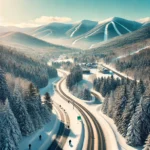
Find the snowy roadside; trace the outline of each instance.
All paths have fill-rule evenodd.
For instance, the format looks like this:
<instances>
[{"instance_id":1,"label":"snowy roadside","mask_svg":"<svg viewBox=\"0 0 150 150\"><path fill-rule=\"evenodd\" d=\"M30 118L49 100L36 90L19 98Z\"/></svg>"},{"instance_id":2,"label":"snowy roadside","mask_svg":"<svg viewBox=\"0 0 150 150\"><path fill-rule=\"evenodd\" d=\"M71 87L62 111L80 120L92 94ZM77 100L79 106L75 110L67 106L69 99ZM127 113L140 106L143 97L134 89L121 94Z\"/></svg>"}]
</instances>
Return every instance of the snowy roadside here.
<instances>
[{"instance_id":1,"label":"snowy roadside","mask_svg":"<svg viewBox=\"0 0 150 150\"><path fill-rule=\"evenodd\" d=\"M22 150L28 150L28 145L31 144L32 148L32 150L41 150L39 149L43 150L43 148L48 148L52 141L53 137L52 136L57 134L59 127L60 121L57 116L58 116L56 109L55 111L54 109L51 115L51 121L45 125L44 125L42 129L40 129L31 135L27 137L23 137L23 138L19 144L19 149ZM39 138L39 135L42 135L42 139L40 142Z\"/></svg>"},{"instance_id":2,"label":"snowy roadside","mask_svg":"<svg viewBox=\"0 0 150 150\"><path fill-rule=\"evenodd\" d=\"M85 130L83 128L83 122L77 120L77 116L81 115L80 114L75 108L74 109L72 104L67 102L60 97L58 93L57 93L53 95L52 98L55 102L61 105L65 110L67 112L70 119L70 133L65 144L63 149L67 150L71 150L82 149L83 140L82 142L81 138L84 136L84 132L81 130ZM73 147L70 147L69 144L69 140L73 141L72 142Z\"/></svg>"},{"instance_id":3,"label":"snowy roadside","mask_svg":"<svg viewBox=\"0 0 150 150\"><path fill-rule=\"evenodd\" d=\"M79 116L81 116L82 117L79 111L75 108L74 108L72 104L67 102L62 98L61 98L57 92L55 92L55 93L52 97L53 100L57 103L61 105L65 110L67 112L70 119L70 132L69 137L68 137L63 149L68 150L77 150L82 149L82 148L84 145L84 139L86 139L84 130L86 130L86 128L83 122L82 121L78 121L77 118ZM69 145L69 140L73 141L72 142L72 146L73 145L71 148ZM59 76L62 76L62 73L59 73Z\"/></svg>"},{"instance_id":4,"label":"snowy roadside","mask_svg":"<svg viewBox=\"0 0 150 150\"><path fill-rule=\"evenodd\" d=\"M104 119L109 125L113 131L115 135L120 148L118 149L123 150L142 150L142 147L135 148L130 146L126 144L126 139L123 137L122 136L117 130L117 128L115 124L114 123L113 119L110 118L101 112L101 105L97 108L97 112L100 113L98 114L104 118Z\"/></svg>"},{"instance_id":5,"label":"snowy roadside","mask_svg":"<svg viewBox=\"0 0 150 150\"><path fill-rule=\"evenodd\" d=\"M31 135L27 137L23 137L19 145L19 149L22 150L28 150L28 145L31 144L32 148L32 150L45 150L49 147L56 135L58 131L60 123L60 116L58 112L54 106L54 108L51 115L51 121L43 126L44 127L40 129ZM40 94L43 98L43 95L47 92L49 92L52 96L54 93L53 83L59 80L60 78L61 77L57 77L55 78L49 79L48 85L40 90ZM42 135L42 141L39 141L39 135Z\"/></svg>"},{"instance_id":6,"label":"snowy roadside","mask_svg":"<svg viewBox=\"0 0 150 150\"><path fill-rule=\"evenodd\" d=\"M91 91L92 93L97 95L98 96L100 101L103 102L104 101L104 97L98 92L93 89L91 89Z\"/></svg>"},{"instance_id":7,"label":"snowy roadside","mask_svg":"<svg viewBox=\"0 0 150 150\"><path fill-rule=\"evenodd\" d=\"M97 105L96 111L97 111L99 115L98 116L99 119L107 124L107 126L106 130L108 130L110 132L114 131L113 132L117 141L118 146L119 150L142 150L142 147L135 148L130 146L126 144L126 139L123 137L122 136L117 130L117 129L116 125L115 125L113 120L107 116L102 113L101 110L101 105ZM96 91L92 89L91 92L92 92L99 96L99 97L102 102L104 101L104 97L98 92L96 92ZM95 106L92 106L93 111L95 110ZM86 77L87 81L89 78ZM90 104L89 107L91 106ZM112 131L109 130L111 129Z\"/></svg>"},{"instance_id":8,"label":"snowy roadside","mask_svg":"<svg viewBox=\"0 0 150 150\"><path fill-rule=\"evenodd\" d=\"M48 85L47 86L41 89L40 90L40 95L44 95L47 91L51 96L54 95L55 90L54 92L54 90L53 83L58 82L56 81L60 80L60 79L59 75L58 77L50 79L49 78Z\"/></svg>"}]
</instances>

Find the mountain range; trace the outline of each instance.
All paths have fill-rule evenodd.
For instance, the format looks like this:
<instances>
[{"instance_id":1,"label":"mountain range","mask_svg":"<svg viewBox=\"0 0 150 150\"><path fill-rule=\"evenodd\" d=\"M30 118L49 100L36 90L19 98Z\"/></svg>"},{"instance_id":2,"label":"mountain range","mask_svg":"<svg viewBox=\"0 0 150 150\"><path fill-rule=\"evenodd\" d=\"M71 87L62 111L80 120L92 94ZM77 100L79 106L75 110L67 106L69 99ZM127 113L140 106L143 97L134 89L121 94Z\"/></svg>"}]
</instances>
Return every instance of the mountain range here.
<instances>
[{"instance_id":1,"label":"mountain range","mask_svg":"<svg viewBox=\"0 0 150 150\"><path fill-rule=\"evenodd\" d=\"M0 41L4 41L17 43L19 44L26 45L34 47L49 47L59 45L67 47L70 47L82 49L92 49L109 42L110 40L114 39L121 37L126 34L130 34L135 32L147 26L150 26L150 18L146 18L135 21L125 19L117 17L112 17L114 18L110 18L103 21L99 21L83 20L82 21L70 24L60 23L52 23L38 27L32 28L28 28L6 27L0 27Z\"/></svg>"}]
</instances>

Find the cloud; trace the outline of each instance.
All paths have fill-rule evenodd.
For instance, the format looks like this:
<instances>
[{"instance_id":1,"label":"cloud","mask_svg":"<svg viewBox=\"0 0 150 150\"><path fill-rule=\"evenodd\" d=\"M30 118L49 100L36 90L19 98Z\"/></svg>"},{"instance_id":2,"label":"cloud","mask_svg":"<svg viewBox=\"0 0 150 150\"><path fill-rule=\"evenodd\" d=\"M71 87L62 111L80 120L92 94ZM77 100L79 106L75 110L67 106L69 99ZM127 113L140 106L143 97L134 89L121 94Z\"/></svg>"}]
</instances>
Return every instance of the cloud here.
<instances>
[{"instance_id":1,"label":"cloud","mask_svg":"<svg viewBox=\"0 0 150 150\"><path fill-rule=\"evenodd\" d=\"M52 22L68 22L72 21L72 19L67 17L53 17L49 16L51 17L47 16L41 16L40 18L36 18L33 22L40 24L46 24Z\"/></svg>"},{"instance_id":2,"label":"cloud","mask_svg":"<svg viewBox=\"0 0 150 150\"><path fill-rule=\"evenodd\" d=\"M18 23L19 24L5 22L3 18L3 20L0 19L0 23L5 26L15 26L23 28L24 27L36 27L50 23L54 22L58 22L65 23L72 21L72 19L67 17L59 17L55 16L57 17L47 16L42 16L33 20L30 20L26 22Z\"/></svg>"}]
</instances>

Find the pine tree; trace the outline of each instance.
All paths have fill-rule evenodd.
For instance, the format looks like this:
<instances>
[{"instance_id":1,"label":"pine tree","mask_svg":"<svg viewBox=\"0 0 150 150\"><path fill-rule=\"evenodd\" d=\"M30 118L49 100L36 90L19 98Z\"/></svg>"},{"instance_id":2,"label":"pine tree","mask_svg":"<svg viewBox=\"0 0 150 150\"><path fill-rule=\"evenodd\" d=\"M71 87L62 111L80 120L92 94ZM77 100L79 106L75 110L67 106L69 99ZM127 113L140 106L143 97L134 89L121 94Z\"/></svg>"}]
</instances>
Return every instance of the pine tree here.
<instances>
[{"instance_id":1,"label":"pine tree","mask_svg":"<svg viewBox=\"0 0 150 150\"><path fill-rule=\"evenodd\" d=\"M120 133L125 137L127 133L127 129L129 124L132 117L135 112L136 107L138 103L138 100L136 92L136 88L134 88L134 89L130 95L129 99L124 112L123 114L121 126Z\"/></svg>"},{"instance_id":2,"label":"pine tree","mask_svg":"<svg viewBox=\"0 0 150 150\"><path fill-rule=\"evenodd\" d=\"M0 126L1 130L0 128L0 149L3 150L19 150L18 147L15 146L14 141L10 138L10 134L8 130L6 128L6 130L1 128Z\"/></svg>"},{"instance_id":3,"label":"pine tree","mask_svg":"<svg viewBox=\"0 0 150 150\"><path fill-rule=\"evenodd\" d=\"M18 145L18 144L22 137L20 129L17 121L9 106L9 103L7 99L7 108L8 106L7 110L8 108L7 113L7 128L10 128L10 135L14 142L17 147Z\"/></svg>"},{"instance_id":4,"label":"pine tree","mask_svg":"<svg viewBox=\"0 0 150 150\"><path fill-rule=\"evenodd\" d=\"M42 119L44 123L48 123L50 120L51 114L48 109L48 107L44 104L42 104L41 107L41 111Z\"/></svg>"},{"instance_id":5,"label":"pine tree","mask_svg":"<svg viewBox=\"0 0 150 150\"><path fill-rule=\"evenodd\" d=\"M28 112L30 116L34 126L35 130L40 129L42 126L43 125L41 117L38 110L39 109L37 101L37 93L36 93L37 91L35 87L34 88L33 84L30 84L29 87L29 89L26 93L25 101L27 109Z\"/></svg>"},{"instance_id":6,"label":"pine tree","mask_svg":"<svg viewBox=\"0 0 150 150\"><path fill-rule=\"evenodd\" d=\"M11 108L13 108L13 112L16 118L20 128L21 132L23 136L26 136L32 133L33 131L34 133L34 127L30 117L27 111L23 100L22 101L22 96L19 90L19 86L17 84L14 91L13 107Z\"/></svg>"},{"instance_id":7,"label":"pine tree","mask_svg":"<svg viewBox=\"0 0 150 150\"><path fill-rule=\"evenodd\" d=\"M127 136L126 134L127 144L128 144L132 146L138 146L142 145L142 139L141 135L142 125L142 120L141 122L142 118L142 112L141 103L137 106L136 111L131 120L129 126L127 130Z\"/></svg>"},{"instance_id":8,"label":"pine tree","mask_svg":"<svg viewBox=\"0 0 150 150\"><path fill-rule=\"evenodd\" d=\"M38 110L41 117L43 123L48 123L50 120L51 115L50 111L49 111L47 106L44 102L42 103L40 94L37 88L37 97L38 105L39 109Z\"/></svg>"},{"instance_id":9,"label":"pine tree","mask_svg":"<svg viewBox=\"0 0 150 150\"><path fill-rule=\"evenodd\" d=\"M115 106L116 113L114 115L114 119L116 126L117 124L118 130L119 130L122 120L122 115L124 111L127 101L128 96L127 95L127 89L126 85L122 86L121 86L118 91L119 92L118 95L116 102L116 108Z\"/></svg>"},{"instance_id":10,"label":"pine tree","mask_svg":"<svg viewBox=\"0 0 150 150\"><path fill-rule=\"evenodd\" d=\"M0 68L0 101L4 103L7 97L8 91L5 77L4 73Z\"/></svg>"},{"instance_id":11,"label":"pine tree","mask_svg":"<svg viewBox=\"0 0 150 150\"><path fill-rule=\"evenodd\" d=\"M135 146L139 146L143 145L145 140L146 140L146 138L150 132L150 116L149 118L150 112L150 97L142 97L139 104L138 105L136 109L136 111L131 120L127 131L127 137L126 135L127 141L127 143L130 145Z\"/></svg>"},{"instance_id":12,"label":"pine tree","mask_svg":"<svg viewBox=\"0 0 150 150\"><path fill-rule=\"evenodd\" d=\"M90 91L86 88L85 88L83 92L83 99L86 100L91 100L92 98Z\"/></svg>"},{"instance_id":13,"label":"pine tree","mask_svg":"<svg viewBox=\"0 0 150 150\"><path fill-rule=\"evenodd\" d=\"M44 100L45 98L45 103L51 113L53 106L52 105L52 101L50 96L48 92L46 92L45 95Z\"/></svg>"},{"instance_id":14,"label":"pine tree","mask_svg":"<svg viewBox=\"0 0 150 150\"><path fill-rule=\"evenodd\" d=\"M112 90L109 98L109 101L107 105L108 105L108 108L107 115L112 118L113 117L114 107L115 102L114 93Z\"/></svg>"},{"instance_id":15,"label":"pine tree","mask_svg":"<svg viewBox=\"0 0 150 150\"><path fill-rule=\"evenodd\" d=\"M109 97L107 94L102 105L102 112L105 114L107 114L108 110Z\"/></svg>"},{"instance_id":16,"label":"pine tree","mask_svg":"<svg viewBox=\"0 0 150 150\"><path fill-rule=\"evenodd\" d=\"M18 150L18 144L22 137L21 134L19 127L19 126L16 119L13 114L9 106L9 103L7 99L5 102L6 103L0 103L0 144L1 142L0 147L0 149L7 149Z\"/></svg>"},{"instance_id":17,"label":"pine tree","mask_svg":"<svg viewBox=\"0 0 150 150\"><path fill-rule=\"evenodd\" d=\"M138 84L139 92L142 94L144 94L145 90L145 88L144 84L142 80L140 80Z\"/></svg>"},{"instance_id":18,"label":"pine tree","mask_svg":"<svg viewBox=\"0 0 150 150\"><path fill-rule=\"evenodd\" d=\"M143 150L150 150L150 134L149 134L145 143L144 148Z\"/></svg>"}]
</instances>

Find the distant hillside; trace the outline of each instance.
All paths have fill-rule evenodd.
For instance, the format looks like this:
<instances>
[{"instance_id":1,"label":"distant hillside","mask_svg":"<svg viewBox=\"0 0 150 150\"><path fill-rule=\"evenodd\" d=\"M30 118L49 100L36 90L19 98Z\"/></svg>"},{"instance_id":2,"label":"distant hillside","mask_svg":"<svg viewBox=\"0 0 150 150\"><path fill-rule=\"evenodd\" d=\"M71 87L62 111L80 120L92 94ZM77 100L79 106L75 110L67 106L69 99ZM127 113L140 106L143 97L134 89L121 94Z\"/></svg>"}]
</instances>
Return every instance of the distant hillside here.
<instances>
[{"instance_id":1,"label":"distant hillside","mask_svg":"<svg viewBox=\"0 0 150 150\"><path fill-rule=\"evenodd\" d=\"M150 39L150 26L145 26L147 27L144 27L138 30L133 32L119 37L113 38L113 39L106 42L101 43L97 44L95 48L94 48L89 52L94 52L95 54L98 53L110 51L116 52L117 50L119 51L124 50L121 48L128 47L131 45L135 45L136 43L138 44L143 43L143 47L150 42L148 42ZM134 48L133 46L133 50L135 50Z\"/></svg>"},{"instance_id":2,"label":"distant hillside","mask_svg":"<svg viewBox=\"0 0 150 150\"><path fill-rule=\"evenodd\" d=\"M45 53L49 53L48 56L50 55L66 53L74 52L79 51L79 49L71 48L59 45L52 44L45 41L29 35L19 32L6 32L8 33L1 34L0 37L0 44L2 44L6 46L11 46L15 48L15 49L19 49L20 51L24 51L26 53L28 52L29 54L33 52L36 53L37 51L37 54L35 55L40 55L37 57L39 57Z\"/></svg>"},{"instance_id":3,"label":"distant hillside","mask_svg":"<svg viewBox=\"0 0 150 150\"><path fill-rule=\"evenodd\" d=\"M40 62L36 56L31 57L24 54L20 52L13 50L8 47L0 45L0 69L1 67L4 71L9 73L15 76L15 77L19 77L25 79L32 82L37 86L41 88L47 85L48 81L49 78L56 77L57 75L57 71L51 67L48 66L45 62L41 61Z\"/></svg>"},{"instance_id":4,"label":"distant hillside","mask_svg":"<svg viewBox=\"0 0 150 150\"><path fill-rule=\"evenodd\" d=\"M72 28L69 30L68 30L66 34L69 36L67 37L73 38L71 37L76 37L86 33L94 28L98 23L99 22L87 20L82 20L81 22L74 24Z\"/></svg>"},{"instance_id":5,"label":"distant hillside","mask_svg":"<svg viewBox=\"0 0 150 150\"><path fill-rule=\"evenodd\" d=\"M9 32L0 36L0 40L7 41L12 43L16 43L28 46L41 48L53 46L54 45L52 45L49 43L34 37L20 32Z\"/></svg>"},{"instance_id":6,"label":"distant hillside","mask_svg":"<svg viewBox=\"0 0 150 150\"><path fill-rule=\"evenodd\" d=\"M126 72L126 74L128 74L130 76L134 77L136 79L150 80L150 48L148 48L144 50L139 52L140 53L137 53L121 59L115 63L116 69L122 72Z\"/></svg>"},{"instance_id":7,"label":"distant hillside","mask_svg":"<svg viewBox=\"0 0 150 150\"><path fill-rule=\"evenodd\" d=\"M142 26L142 24L134 21L127 20L122 18L114 17L115 18L110 18L101 22L99 22L97 26L88 32L82 35L76 39L74 40L73 45L78 44L80 42L85 42L89 43L90 48L94 47L94 43L95 44L99 42L107 41L115 37L124 35L125 34L132 32L138 29Z\"/></svg>"},{"instance_id":8,"label":"distant hillside","mask_svg":"<svg viewBox=\"0 0 150 150\"><path fill-rule=\"evenodd\" d=\"M56 22L50 23L49 24L38 27L32 28L28 28L6 27L0 27L0 34L3 32L8 32L12 31L16 32L24 32L39 39L58 45L62 45L64 46L77 48L84 49L91 49L98 46L100 44L98 43L106 42L114 38L119 36L123 36L125 34L131 33L142 28L146 26L150 26L150 22L149 18L144 18L137 21L133 20L129 20L122 18L117 17L113 17L102 21L82 20L79 22L66 24L68 23L60 23Z\"/></svg>"},{"instance_id":9,"label":"distant hillside","mask_svg":"<svg viewBox=\"0 0 150 150\"><path fill-rule=\"evenodd\" d=\"M50 24L39 27L31 32L31 36L32 35L36 37L43 38L55 37L60 38L58 37L63 37L65 36L67 31L71 29L73 25L72 24L56 23L50 23Z\"/></svg>"},{"instance_id":10,"label":"distant hillside","mask_svg":"<svg viewBox=\"0 0 150 150\"><path fill-rule=\"evenodd\" d=\"M21 28L13 26L0 26L0 35L1 33L10 32L20 32L27 33L31 32L34 28Z\"/></svg>"}]
</instances>

